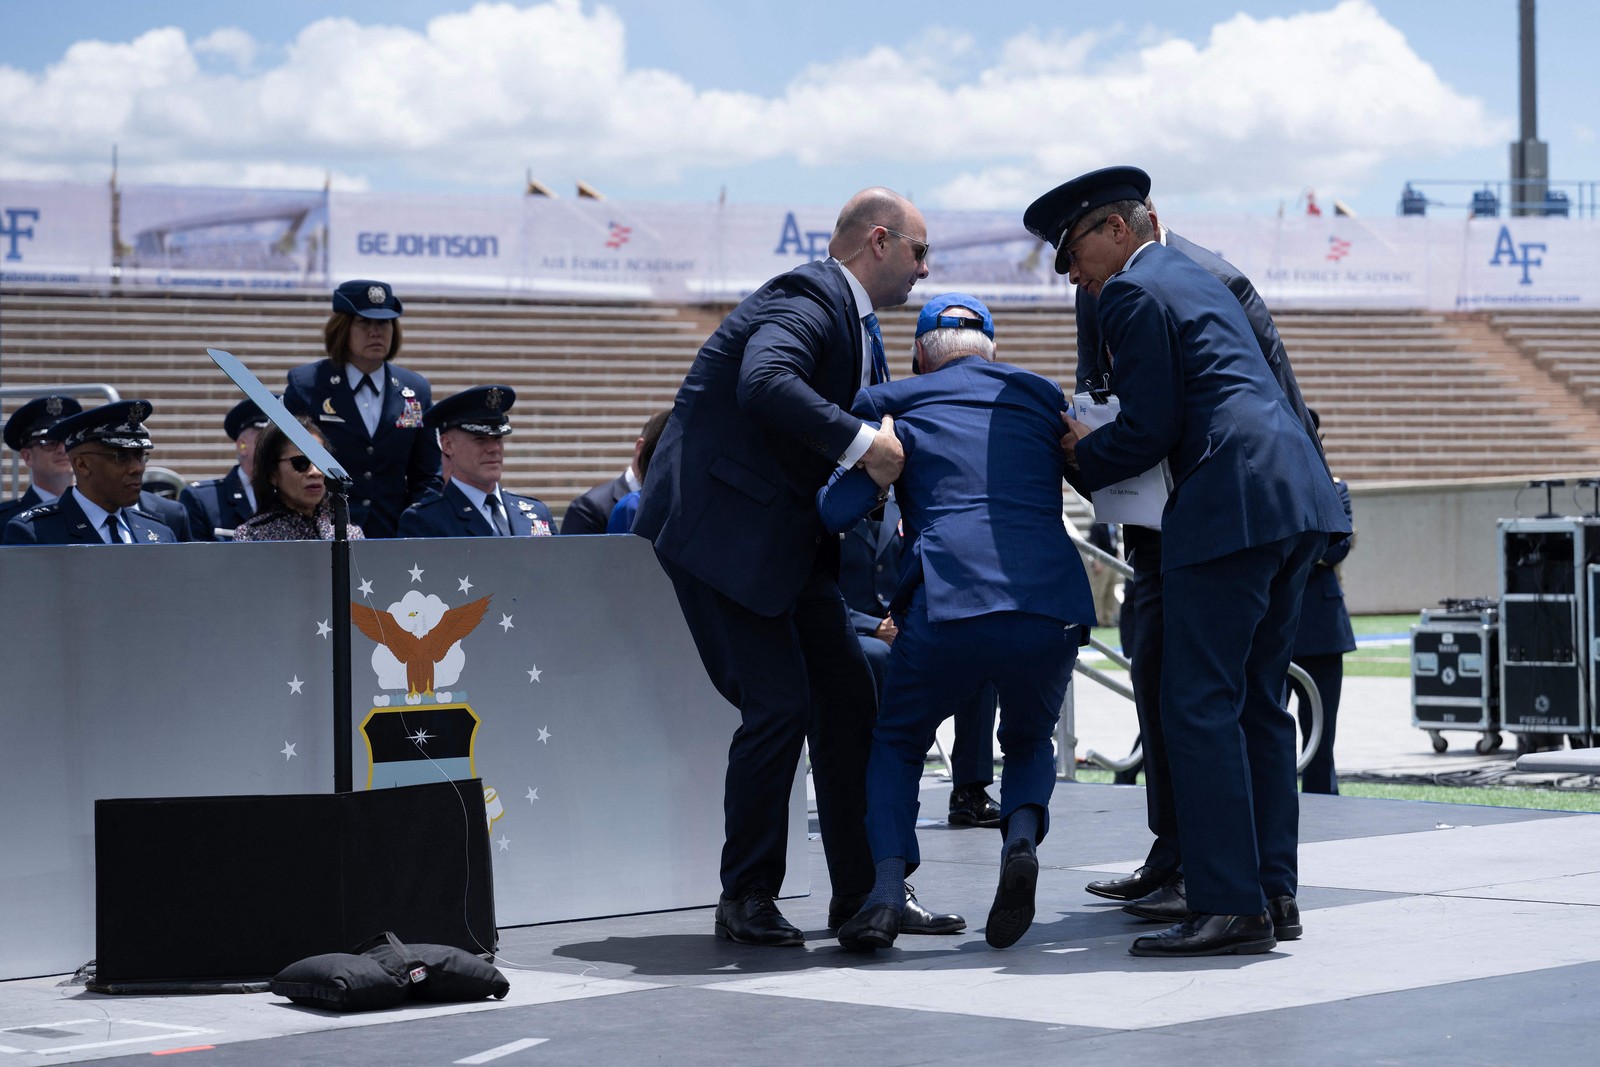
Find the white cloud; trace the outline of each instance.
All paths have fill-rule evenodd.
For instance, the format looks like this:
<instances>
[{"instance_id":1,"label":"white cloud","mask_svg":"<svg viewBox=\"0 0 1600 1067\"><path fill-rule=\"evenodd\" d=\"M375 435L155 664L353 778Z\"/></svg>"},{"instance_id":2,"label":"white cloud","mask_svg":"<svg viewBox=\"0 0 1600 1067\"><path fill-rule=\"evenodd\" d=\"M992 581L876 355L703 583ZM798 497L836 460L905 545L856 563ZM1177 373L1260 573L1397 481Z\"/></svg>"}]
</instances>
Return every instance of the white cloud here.
<instances>
[{"instance_id":1,"label":"white cloud","mask_svg":"<svg viewBox=\"0 0 1600 1067\"><path fill-rule=\"evenodd\" d=\"M625 25L611 9L552 0L528 8L489 2L431 20L423 32L332 17L306 25L272 68L254 72L257 44L240 30L224 29L191 43L178 28L153 29L129 43L80 42L41 75L0 67L0 169L10 176L102 178L111 143L119 143L127 179L257 184L279 175L296 185L318 184L329 169L360 183L516 189L524 168L642 184L673 181L689 170L791 160L804 167L888 163L954 173L929 198L938 206L1013 207L1075 172L1112 162L1135 161L1153 171L1164 194L1290 196L1303 187L1358 182L1384 159L1435 159L1507 139L1507 123L1487 120L1482 103L1446 86L1367 0L1347 0L1328 10L1266 20L1235 15L1198 43L1121 28L1018 36L987 56L964 36L929 31L903 47L879 45L803 69L777 96L701 89L683 74L628 66Z\"/></svg>"},{"instance_id":2,"label":"white cloud","mask_svg":"<svg viewBox=\"0 0 1600 1067\"><path fill-rule=\"evenodd\" d=\"M239 28L220 28L209 35L194 42L193 50L200 55L214 54L229 60L238 70L247 71L252 67L257 51L256 42L249 34Z\"/></svg>"}]
</instances>

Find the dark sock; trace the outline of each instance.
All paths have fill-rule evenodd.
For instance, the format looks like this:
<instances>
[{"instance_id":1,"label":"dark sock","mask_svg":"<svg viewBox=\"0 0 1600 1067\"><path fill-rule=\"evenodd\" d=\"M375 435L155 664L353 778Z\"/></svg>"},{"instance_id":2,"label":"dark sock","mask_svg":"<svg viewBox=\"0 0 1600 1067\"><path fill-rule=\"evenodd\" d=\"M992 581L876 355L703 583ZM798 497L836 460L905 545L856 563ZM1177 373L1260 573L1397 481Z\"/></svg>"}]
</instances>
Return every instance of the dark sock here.
<instances>
[{"instance_id":1,"label":"dark sock","mask_svg":"<svg viewBox=\"0 0 1600 1067\"><path fill-rule=\"evenodd\" d=\"M906 860L902 857L890 857L876 862L876 881L862 908L869 908L887 904L903 908L906 901L904 883L906 871Z\"/></svg>"},{"instance_id":2,"label":"dark sock","mask_svg":"<svg viewBox=\"0 0 1600 1067\"><path fill-rule=\"evenodd\" d=\"M1035 805L1023 805L1013 812L1007 821L1005 840L1002 849L1002 857L1017 842L1025 839L1031 843L1036 843L1040 823L1041 809Z\"/></svg>"}]
</instances>

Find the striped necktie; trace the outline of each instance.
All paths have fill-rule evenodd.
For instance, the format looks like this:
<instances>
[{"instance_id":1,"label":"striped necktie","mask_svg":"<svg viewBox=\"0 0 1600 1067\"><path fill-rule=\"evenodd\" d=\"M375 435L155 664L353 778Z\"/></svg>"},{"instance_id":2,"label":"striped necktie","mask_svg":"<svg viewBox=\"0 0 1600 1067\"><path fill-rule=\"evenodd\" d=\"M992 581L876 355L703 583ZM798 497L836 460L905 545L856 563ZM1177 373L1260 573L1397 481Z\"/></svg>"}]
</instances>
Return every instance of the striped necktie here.
<instances>
[{"instance_id":1,"label":"striped necktie","mask_svg":"<svg viewBox=\"0 0 1600 1067\"><path fill-rule=\"evenodd\" d=\"M883 342L877 317L873 312L863 318L871 343L873 372L872 385L889 381L890 377Z\"/></svg>"}]
</instances>

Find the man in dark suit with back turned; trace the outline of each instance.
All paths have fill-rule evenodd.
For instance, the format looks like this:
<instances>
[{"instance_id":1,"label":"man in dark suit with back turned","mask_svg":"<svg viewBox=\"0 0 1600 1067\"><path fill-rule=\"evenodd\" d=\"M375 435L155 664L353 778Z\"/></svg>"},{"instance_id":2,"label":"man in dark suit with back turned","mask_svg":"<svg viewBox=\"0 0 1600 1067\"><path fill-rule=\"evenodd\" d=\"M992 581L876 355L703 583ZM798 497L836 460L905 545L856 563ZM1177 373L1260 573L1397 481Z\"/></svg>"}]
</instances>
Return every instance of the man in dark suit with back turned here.
<instances>
[{"instance_id":1,"label":"man in dark suit with back turned","mask_svg":"<svg viewBox=\"0 0 1600 1067\"><path fill-rule=\"evenodd\" d=\"M1188 915L1170 929L1136 939L1129 952L1143 956L1193 956L1265 952L1276 946L1276 929L1298 937L1297 878L1298 799L1295 790L1295 730L1281 701L1307 573L1333 533L1350 532L1322 457L1265 363L1242 307L1222 283L1187 257L1158 243L1144 202L1149 180L1131 167L1085 176L1054 191L1057 224L1048 231L1063 263L1077 262L1082 283L1099 285L1098 321L1123 408L1114 423L1094 431L1070 418L1063 444L1086 489L1099 490L1167 461L1175 484L1163 513L1164 652L1161 719L1166 736L1183 857Z\"/></svg>"},{"instance_id":2,"label":"man in dark suit with back turned","mask_svg":"<svg viewBox=\"0 0 1600 1067\"><path fill-rule=\"evenodd\" d=\"M927 271L926 223L915 205L889 190L874 187L852 197L838 216L826 260L807 264L774 278L736 307L700 350L680 390L649 467L633 532L650 539L670 579L711 681L742 715L730 745L725 790L725 836L715 930L719 937L760 945L800 945L805 939L772 902L784 879L789 796L804 741L809 740L822 838L831 880L830 925L853 916L875 880L864 820L865 769L875 709L873 683L837 586L837 541L824 533L813 498L835 468L861 465L883 486L899 475L905 457L890 425L874 428L844 410L860 387L889 377L874 309L900 305Z\"/></svg>"},{"instance_id":3,"label":"man in dark suit with back turned","mask_svg":"<svg viewBox=\"0 0 1600 1067\"><path fill-rule=\"evenodd\" d=\"M1187 912L1170 772L1160 715L1163 611L1161 583L1161 531L1132 525L1123 527L1124 551L1135 573L1125 586L1124 609L1132 618L1127 645L1145 775L1148 824L1154 838L1143 865L1130 876L1088 883L1087 890L1099 896L1130 902L1124 910L1141 918L1180 921ZM1261 353L1297 417L1315 441L1315 428L1271 314L1248 278L1221 256L1163 227L1150 200L1148 176L1136 168L1112 168L1095 174L1125 179L1142 195L1158 242L1187 257L1221 280L1243 308ZM1055 267L1077 286L1075 301L1078 354L1076 380L1079 390L1107 390L1116 383L1100 330L1097 303L1101 282L1080 277L1075 264L1058 259ZM1057 190L1034 202L1025 216L1025 226L1042 239L1061 218Z\"/></svg>"}]
</instances>

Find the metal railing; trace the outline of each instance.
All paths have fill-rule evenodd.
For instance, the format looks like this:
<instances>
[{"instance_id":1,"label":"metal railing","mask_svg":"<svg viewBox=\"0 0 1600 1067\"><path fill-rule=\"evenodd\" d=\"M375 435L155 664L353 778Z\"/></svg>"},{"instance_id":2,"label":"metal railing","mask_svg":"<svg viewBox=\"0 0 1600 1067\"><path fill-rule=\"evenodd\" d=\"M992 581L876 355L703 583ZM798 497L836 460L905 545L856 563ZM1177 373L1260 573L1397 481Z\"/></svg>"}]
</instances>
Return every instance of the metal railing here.
<instances>
[{"instance_id":1,"label":"metal railing","mask_svg":"<svg viewBox=\"0 0 1600 1067\"><path fill-rule=\"evenodd\" d=\"M1301 686L1310 709L1311 726L1304 739L1296 764L1296 771L1303 771L1320 743L1323 724L1322 701L1317 687L1307 672L1296 664L1290 664L1288 676ZM1074 703L1076 679L1068 691L1057 727L1056 746L1058 779L1075 780L1077 743ZM1084 753L1087 760L1105 769L1120 773L1135 769L1143 759L1142 744L1136 744L1128 755L1119 759L1103 755L1091 748ZM1133 574L1131 566L1118 557L1074 536L1075 545L1085 560L1105 564L1128 580ZM1074 673L1084 676L1131 701L1133 694L1131 687L1102 670L1084 663L1081 656L1075 664ZM1130 662L1127 657L1091 635L1089 645L1126 671Z\"/></svg>"}]
</instances>

